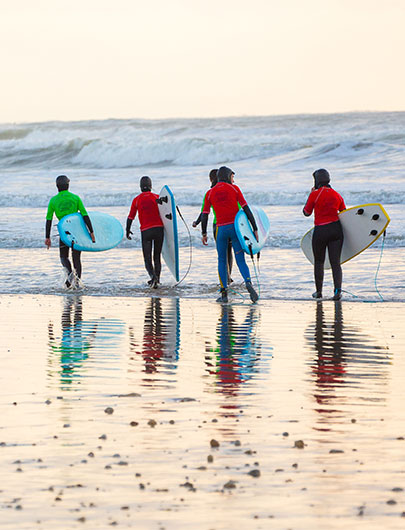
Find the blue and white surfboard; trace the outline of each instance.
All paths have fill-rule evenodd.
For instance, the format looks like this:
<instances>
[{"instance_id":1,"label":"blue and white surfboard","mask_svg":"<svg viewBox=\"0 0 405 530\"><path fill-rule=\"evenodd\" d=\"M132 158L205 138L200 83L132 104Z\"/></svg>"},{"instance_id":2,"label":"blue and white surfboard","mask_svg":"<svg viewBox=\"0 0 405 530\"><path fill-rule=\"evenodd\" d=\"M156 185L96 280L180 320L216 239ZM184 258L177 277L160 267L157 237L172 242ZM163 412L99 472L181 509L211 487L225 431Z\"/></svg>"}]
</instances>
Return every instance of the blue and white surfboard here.
<instances>
[{"instance_id":1,"label":"blue and white surfboard","mask_svg":"<svg viewBox=\"0 0 405 530\"><path fill-rule=\"evenodd\" d=\"M95 238L95 243L92 242L89 232L82 216L80 213L76 213L68 215L62 218L57 225L61 240L68 246L80 251L104 251L116 247L121 241L124 234L123 228L120 222L114 217L108 214L99 212L88 212L93 227Z\"/></svg>"},{"instance_id":2,"label":"blue and white surfboard","mask_svg":"<svg viewBox=\"0 0 405 530\"><path fill-rule=\"evenodd\" d=\"M164 186L161 191L159 196L160 202L158 205L159 209L159 213L164 226L164 238L162 250L162 255L165 262L177 282L180 280L179 265L179 248L178 237L177 216L175 200L173 194L168 186Z\"/></svg>"},{"instance_id":3,"label":"blue and white surfboard","mask_svg":"<svg viewBox=\"0 0 405 530\"><path fill-rule=\"evenodd\" d=\"M243 250L248 254L256 254L261 251L267 239L270 229L270 222L267 215L265 213L262 208L255 206L250 206L250 208L257 224L259 241L257 241L253 233L253 231L249 221L245 213L242 209L236 215L234 223L236 233Z\"/></svg>"}]
</instances>

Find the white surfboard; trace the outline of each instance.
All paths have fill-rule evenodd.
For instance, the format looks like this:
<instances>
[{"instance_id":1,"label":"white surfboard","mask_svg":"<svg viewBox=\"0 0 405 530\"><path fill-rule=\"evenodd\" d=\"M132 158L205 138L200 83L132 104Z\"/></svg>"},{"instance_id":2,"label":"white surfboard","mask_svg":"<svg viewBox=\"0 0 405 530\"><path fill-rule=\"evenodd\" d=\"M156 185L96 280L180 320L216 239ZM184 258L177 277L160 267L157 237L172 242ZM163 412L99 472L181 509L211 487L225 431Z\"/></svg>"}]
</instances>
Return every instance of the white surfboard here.
<instances>
[{"instance_id":1,"label":"white surfboard","mask_svg":"<svg viewBox=\"0 0 405 530\"><path fill-rule=\"evenodd\" d=\"M159 197L160 200L158 204L159 212L161 218L164 226L164 238L162 250L162 255L165 262L177 282L179 281L179 247L178 240L177 217L175 200L173 194L168 186L164 186L161 191Z\"/></svg>"},{"instance_id":2,"label":"white surfboard","mask_svg":"<svg viewBox=\"0 0 405 530\"><path fill-rule=\"evenodd\" d=\"M88 212L89 217L93 227L95 238L95 243L92 242L87 228L81 214L77 213L67 215L60 220L57 226L61 240L68 246L80 251L104 251L116 247L121 241L124 234L122 225L116 218L108 214L99 212Z\"/></svg>"},{"instance_id":3,"label":"white surfboard","mask_svg":"<svg viewBox=\"0 0 405 530\"><path fill-rule=\"evenodd\" d=\"M341 264L345 263L362 252L375 242L385 231L390 221L390 218L381 204L375 203L356 206L346 209L339 214L339 218L343 228L344 239L341 256ZM314 227L303 236L301 243L301 248L308 260L313 264L314 258L312 248L312 238ZM330 264L327 251L325 262L325 268L330 268Z\"/></svg>"},{"instance_id":4,"label":"white surfboard","mask_svg":"<svg viewBox=\"0 0 405 530\"><path fill-rule=\"evenodd\" d=\"M250 255L250 250L253 255L259 253L264 245L270 230L270 223L268 217L263 210L263 209L257 206L249 206L252 212L256 222L258 230L258 237L259 241L257 241L254 235L249 221L245 213L242 209L236 215L234 223L235 227L235 231L244 252Z\"/></svg>"}]
</instances>

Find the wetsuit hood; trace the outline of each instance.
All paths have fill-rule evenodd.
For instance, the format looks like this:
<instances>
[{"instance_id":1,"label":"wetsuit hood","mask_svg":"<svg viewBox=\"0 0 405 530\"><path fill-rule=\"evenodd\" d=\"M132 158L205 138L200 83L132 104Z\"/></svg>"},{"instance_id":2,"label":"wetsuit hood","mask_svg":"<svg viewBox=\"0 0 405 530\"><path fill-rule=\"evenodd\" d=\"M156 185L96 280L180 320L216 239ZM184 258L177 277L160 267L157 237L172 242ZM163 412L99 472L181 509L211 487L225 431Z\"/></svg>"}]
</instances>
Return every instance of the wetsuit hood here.
<instances>
[{"instance_id":1,"label":"wetsuit hood","mask_svg":"<svg viewBox=\"0 0 405 530\"><path fill-rule=\"evenodd\" d=\"M59 175L56 179L56 185L58 189L59 192L68 190L69 186L70 180L66 175Z\"/></svg>"},{"instance_id":2,"label":"wetsuit hood","mask_svg":"<svg viewBox=\"0 0 405 530\"><path fill-rule=\"evenodd\" d=\"M234 173L231 169L225 166L223 166L218 169L217 174L217 178L218 182L224 182L231 183L231 177Z\"/></svg>"},{"instance_id":3,"label":"wetsuit hood","mask_svg":"<svg viewBox=\"0 0 405 530\"><path fill-rule=\"evenodd\" d=\"M329 172L325 169L322 168L317 170L313 173L313 175L315 182L315 189L319 189L321 187L329 184L330 182L330 176Z\"/></svg>"},{"instance_id":4,"label":"wetsuit hood","mask_svg":"<svg viewBox=\"0 0 405 530\"><path fill-rule=\"evenodd\" d=\"M152 182L149 176L142 176L140 180L140 187L142 192L150 192L152 188Z\"/></svg>"}]
</instances>

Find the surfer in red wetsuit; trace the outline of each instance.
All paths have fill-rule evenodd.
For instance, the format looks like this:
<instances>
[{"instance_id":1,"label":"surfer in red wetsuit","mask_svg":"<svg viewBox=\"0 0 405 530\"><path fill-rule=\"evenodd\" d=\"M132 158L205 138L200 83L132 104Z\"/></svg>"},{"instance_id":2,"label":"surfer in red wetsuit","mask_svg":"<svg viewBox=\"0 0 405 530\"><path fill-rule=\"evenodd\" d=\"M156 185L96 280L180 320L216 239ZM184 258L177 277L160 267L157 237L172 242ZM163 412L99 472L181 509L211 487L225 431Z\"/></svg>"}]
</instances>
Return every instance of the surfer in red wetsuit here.
<instances>
[{"instance_id":1,"label":"surfer in red wetsuit","mask_svg":"<svg viewBox=\"0 0 405 530\"><path fill-rule=\"evenodd\" d=\"M137 213L139 217L142 245L145 267L150 277L148 283L152 288L157 288L160 281L161 267L161 255L163 243L164 233L163 223L160 217L157 201L160 197L152 191L152 182L149 176L143 176L140 180L141 193L133 199L126 225L126 235L127 239L131 240L131 225ZM153 262L152 259L152 247L153 249Z\"/></svg>"},{"instance_id":2,"label":"surfer in red wetsuit","mask_svg":"<svg viewBox=\"0 0 405 530\"><path fill-rule=\"evenodd\" d=\"M216 300L219 302L228 303L227 286L228 277L227 274L227 254L228 242L230 239L235 255L236 263L243 278L251 299L254 303L258 300L258 296L252 285L249 269L245 261L244 253L236 234L234 224L235 218L240 206L245 212L253 229L256 239L258 239L257 226L253 215L240 189L235 185L231 184L232 180L233 171L225 166L222 166L217 173L217 177L218 183L206 193L201 222L202 230L202 241L204 245L208 245L207 230L208 217L211 205L216 213L217 225L217 231L216 244L218 256L218 271L221 287L221 296Z\"/></svg>"},{"instance_id":3,"label":"surfer in red wetsuit","mask_svg":"<svg viewBox=\"0 0 405 530\"><path fill-rule=\"evenodd\" d=\"M310 216L314 210L315 221L314 219L315 226L312 241L312 246L314 257L314 271L316 291L312 296L317 299L322 298L322 293L324 274L324 264L326 253L326 249L328 249L329 259L331 265L334 285L334 293L333 300L340 300L342 296L342 271L340 259L343 242L343 233L338 213L346 209L344 201L340 194L331 188L329 172L325 169L318 169L313 173L314 181L314 185L303 209L304 216Z\"/></svg>"}]
</instances>

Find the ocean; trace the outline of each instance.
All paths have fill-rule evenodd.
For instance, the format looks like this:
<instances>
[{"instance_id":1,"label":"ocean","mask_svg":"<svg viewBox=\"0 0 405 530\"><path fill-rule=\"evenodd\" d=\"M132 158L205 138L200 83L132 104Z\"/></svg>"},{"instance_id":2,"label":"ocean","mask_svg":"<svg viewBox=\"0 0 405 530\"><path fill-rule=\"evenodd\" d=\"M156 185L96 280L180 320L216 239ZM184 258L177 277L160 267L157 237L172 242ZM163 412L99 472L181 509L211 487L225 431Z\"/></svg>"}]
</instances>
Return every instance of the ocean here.
<instances>
[{"instance_id":1,"label":"ocean","mask_svg":"<svg viewBox=\"0 0 405 530\"><path fill-rule=\"evenodd\" d=\"M271 233L258 264L250 264L252 274L259 285L262 299L309 299L313 290L312 268L300 250L300 240L314 221L302 216L302 208L313 182L312 171L323 166L331 173L333 187L342 194L348 207L371 202L381 202L392 219L385 239L381 238L360 256L344 265L344 288L347 299L374 301L384 300L403 301L405 297L404 235L405 221L405 112L400 112L363 113L198 119L138 120L116 120L14 124L0 124L0 209L0 293L64 294L57 247L58 240L55 220L52 235L53 247L48 252L44 245L44 229L46 208L50 197L56 193L55 179L58 174L67 174L71 180L70 190L80 195L87 209L106 212L116 216L124 225L133 197L139 193L139 180L142 175L150 175L156 193L166 184L172 189L187 226L179 220L181 276L185 275L191 262L190 272L176 288L167 268L163 268L161 296L214 297L218 286L215 245L211 237L208 248L202 246L199 230L191 228L191 223L199 214L202 198L208 187L208 173L211 168L228 165L236 172L236 181L250 204L260 205L270 217ZM102 253L89 253L83 256L83 278L86 295L136 296L148 293L140 243L140 234L136 221L133 241L124 240L116 249ZM237 270L233 272L235 296L239 299L246 296ZM332 292L330 273L326 273L326 288Z\"/></svg>"}]
</instances>

